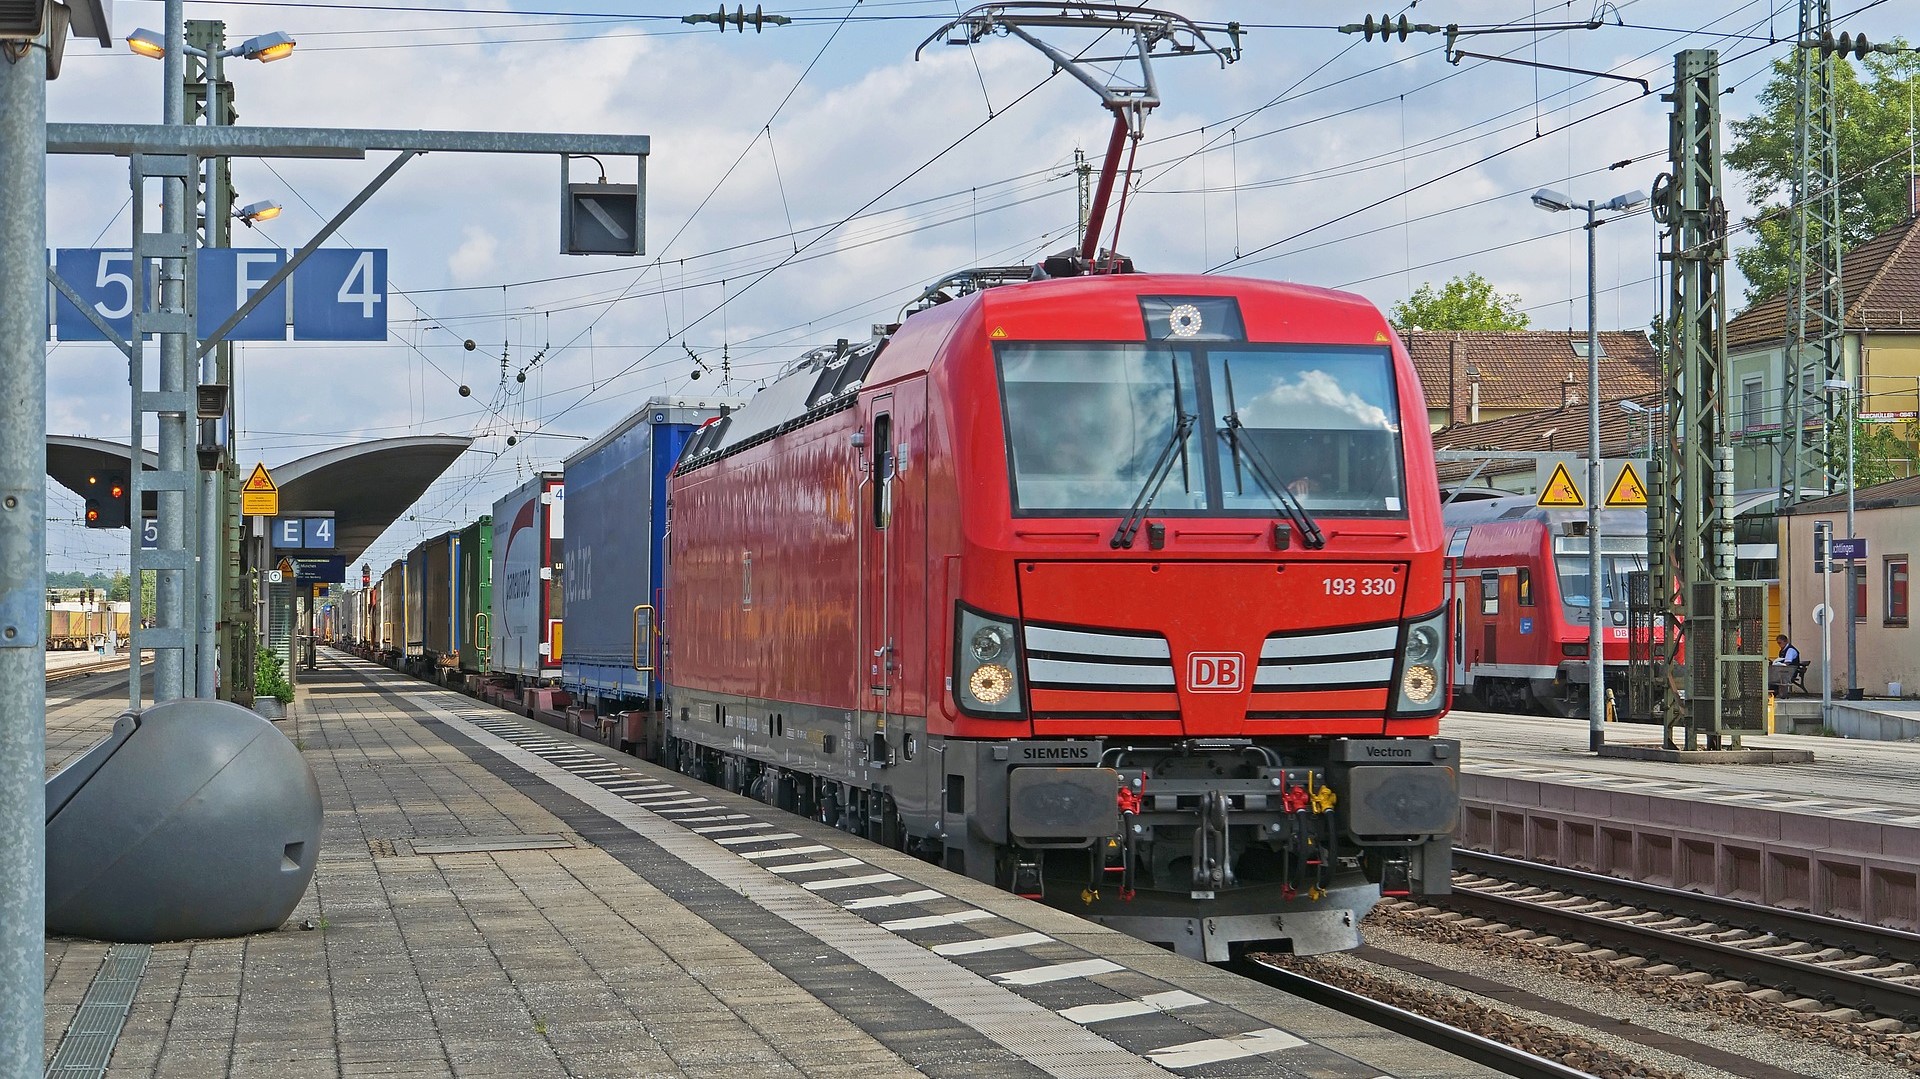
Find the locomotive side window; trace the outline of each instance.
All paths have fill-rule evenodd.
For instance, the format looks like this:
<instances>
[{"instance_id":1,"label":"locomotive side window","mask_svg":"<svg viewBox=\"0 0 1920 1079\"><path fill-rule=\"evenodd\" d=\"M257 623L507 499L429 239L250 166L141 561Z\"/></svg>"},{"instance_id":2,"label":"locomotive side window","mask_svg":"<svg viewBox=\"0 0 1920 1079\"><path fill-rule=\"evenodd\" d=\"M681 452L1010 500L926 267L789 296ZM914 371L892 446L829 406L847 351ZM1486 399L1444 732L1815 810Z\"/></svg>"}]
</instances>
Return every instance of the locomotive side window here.
<instances>
[{"instance_id":1,"label":"locomotive side window","mask_svg":"<svg viewBox=\"0 0 1920 1079\"><path fill-rule=\"evenodd\" d=\"M1499 575L1496 570L1481 571L1481 590L1482 612L1485 616L1497 615L1499 610Z\"/></svg>"},{"instance_id":2,"label":"locomotive side window","mask_svg":"<svg viewBox=\"0 0 1920 1079\"><path fill-rule=\"evenodd\" d=\"M890 415L882 413L875 418L872 442L873 516L874 527L881 529L888 527L891 516L892 486L890 482L893 476L894 458L890 440L891 432Z\"/></svg>"},{"instance_id":3,"label":"locomotive side window","mask_svg":"<svg viewBox=\"0 0 1920 1079\"><path fill-rule=\"evenodd\" d=\"M1531 607L1535 605L1532 591L1530 569L1523 566L1517 570L1516 592L1518 606Z\"/></svg>"}]
</instances>

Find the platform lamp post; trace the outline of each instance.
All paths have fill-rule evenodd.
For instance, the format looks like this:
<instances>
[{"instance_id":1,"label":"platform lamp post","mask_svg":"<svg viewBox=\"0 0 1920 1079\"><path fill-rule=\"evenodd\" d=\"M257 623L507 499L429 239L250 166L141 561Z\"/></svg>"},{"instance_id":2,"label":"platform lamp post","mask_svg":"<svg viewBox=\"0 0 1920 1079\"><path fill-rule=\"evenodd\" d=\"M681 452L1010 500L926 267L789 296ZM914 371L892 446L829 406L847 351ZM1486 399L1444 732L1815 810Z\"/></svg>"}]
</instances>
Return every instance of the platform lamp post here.
<instances>
[{"instance_id":1,"label":"platform lamp post","mask_svg":"<svg viewBox=\"0 0 1920 1079\"><path fill-rule=\"evenodd\" d=\"M1604 745L1606 712L1601 535L1600 516L1602 464L1601 452L1597 314L1595 232L1604 221L1596 215L1602 210L1625 212L1647 203L1647 196L1639 190L1621 194L1603 203L1590 200L1581 205L1560 192L1542 187L1530 199L1538 207L1551 213L1585 208L1587 215L1588 311L1587 354L1589 434L1587 473L1588 613L1589 705L1589 749L1597 753Z\"/></svg>"},{"instance_id":2,"label":"platform lamp post","mask_svg":"<svg viewBox=\"0 0 1920 1079\"><path fill-rule=\"evenodd\" d=\"M1857 671L1857 620L1859 616L1859 591L1855 576L1855 560L1851 553L1855 536L1855 519L1854 430L1857 420L1857 402L1850 382L1844 378L1824 382L1826 389L1846 394L1846 457L1843 477L1847 494L1846 517L1846 537L1849 541L1849 555L1846 561L1847 587L1846 615L1847 619L1847 677L1845 699L1850 701L1863 699Z\"/></svg>"},{"instance_id":3,"label":"platform lamp post","mask_svg":"<svg viewBox=\"0 0 1920 1079\"><path fill-rule=\"evenodd\" d=\"M195 683L197 695L211 698L218 683L225 698L251 704L254 665L251 603L240 595L245 580L238 508L238 480L232 455L233 405L229 389L233 384L231 343L221 342L203 362L199 380L204 398L212 407L203 410L198 441L200 467L207 475L200 492L199 596L202 604L195 623L200 638ZM182 64L181 88L189 96L198 96L202 117L208 126L229 126L235 117L231 87L224 78L224 59L235 56L268 63L291 54L297 42L282 31L258 35L226 48L224 21L188 19L184 24L184 54L199 61L198 79L190 64ZM228 247L231 219L250 226L278 215L279 205L260 201L235 212L227 159L215 156L204 163L204 199L200 221L205 247ZM167 59L165 35L139 28L125 38L130 51L155 59Z\"/></svg>"}]
</instances>

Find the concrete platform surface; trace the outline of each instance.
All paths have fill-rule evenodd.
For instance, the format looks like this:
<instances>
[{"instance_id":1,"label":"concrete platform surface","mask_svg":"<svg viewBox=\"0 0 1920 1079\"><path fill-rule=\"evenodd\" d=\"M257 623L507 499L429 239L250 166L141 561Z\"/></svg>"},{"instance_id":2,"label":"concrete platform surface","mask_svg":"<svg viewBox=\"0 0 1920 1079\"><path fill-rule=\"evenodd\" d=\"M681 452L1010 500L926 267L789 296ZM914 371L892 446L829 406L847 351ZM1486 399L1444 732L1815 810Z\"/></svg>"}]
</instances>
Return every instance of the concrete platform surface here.
<instances>
[{"instance_id":1,"label":"concrete platform surface","mask_svg":"<svg viewBox=\"0 0 1920 1079\"><path fill-rule=\"evenodd\" d=\"M136 980L107 1076L361 1077L906 1076L1483 1076L1495 1073L1266 988L874 845L347 656L328 654L283 727L317 771L328 811L319 869L309 894L283 930L243 939L156 945L146 954L86 941L50 938L47 947L47 1054L77 1046L106 989ZM51 763L80 751L104 729L124 698L109 691L52 706L48 726Z\"/></svg>"}]
</instances>

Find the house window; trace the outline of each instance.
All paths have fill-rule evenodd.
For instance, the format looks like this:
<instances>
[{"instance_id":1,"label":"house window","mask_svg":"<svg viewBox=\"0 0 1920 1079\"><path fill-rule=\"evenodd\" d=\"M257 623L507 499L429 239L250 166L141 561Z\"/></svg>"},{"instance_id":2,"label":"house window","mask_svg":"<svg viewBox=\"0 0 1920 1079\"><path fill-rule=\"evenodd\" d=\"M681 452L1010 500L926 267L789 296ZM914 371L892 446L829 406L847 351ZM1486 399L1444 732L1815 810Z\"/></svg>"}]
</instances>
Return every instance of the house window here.
<instances>
[{"instance_id":1,"label":"house window","mask_svg":"<svg viewBox=\"0 0 1920 1079\"><path fill-rule=\"evenodd\" d=\"M1906 555L1885 558L1885 597L1884 620L1887 626L1904 626L1908 624L1908 560Z\"/></svg>"},{"instance_id":2,"label":"house window","mask_svg":"<svg viewBox=\"0 0 1920 1079\"><path fill-rule=\"evenodd\" d=\"M1867 619L1867 567L1863 564L1855 564L1851 567L1854 592L1854 600L1853 613L1855 622L1862 623Z\"/></svg>"},{"instance_id":3,"label":"house window","mask_svg":"<svg viewBox=\"0 0 1920 1079\"><path fill-rule=\"evenodd\" d=\"M1742 430L1751 430L1760 427L1765 421L1763 414L1763 401L1764 397L1763 378L1753 377L1744 380L1742 390Z\"/></svg>"}]
</instances>

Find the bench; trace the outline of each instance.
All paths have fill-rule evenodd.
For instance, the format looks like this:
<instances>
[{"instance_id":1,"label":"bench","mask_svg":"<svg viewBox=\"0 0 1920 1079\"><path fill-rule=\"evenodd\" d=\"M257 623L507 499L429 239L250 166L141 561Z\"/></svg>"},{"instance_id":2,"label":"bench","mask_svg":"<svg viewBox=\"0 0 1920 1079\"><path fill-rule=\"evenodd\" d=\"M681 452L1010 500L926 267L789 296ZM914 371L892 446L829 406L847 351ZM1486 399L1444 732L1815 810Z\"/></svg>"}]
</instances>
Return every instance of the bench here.
<instances>
[{"instance_id":1,"label":"bench","mask_svg":"<svg viewBox=\"0 0 1920 1079\"><path fill-rule=\"evenodd\" d=\"M1809 665L1809 661L1802 660L1785 664L1776 662L1769 664L1769 690L1778 696L1790 696L1795 689L1805 696L1809 691L1804 681L1804 677Z\"/></svg>"}]
</instances>

